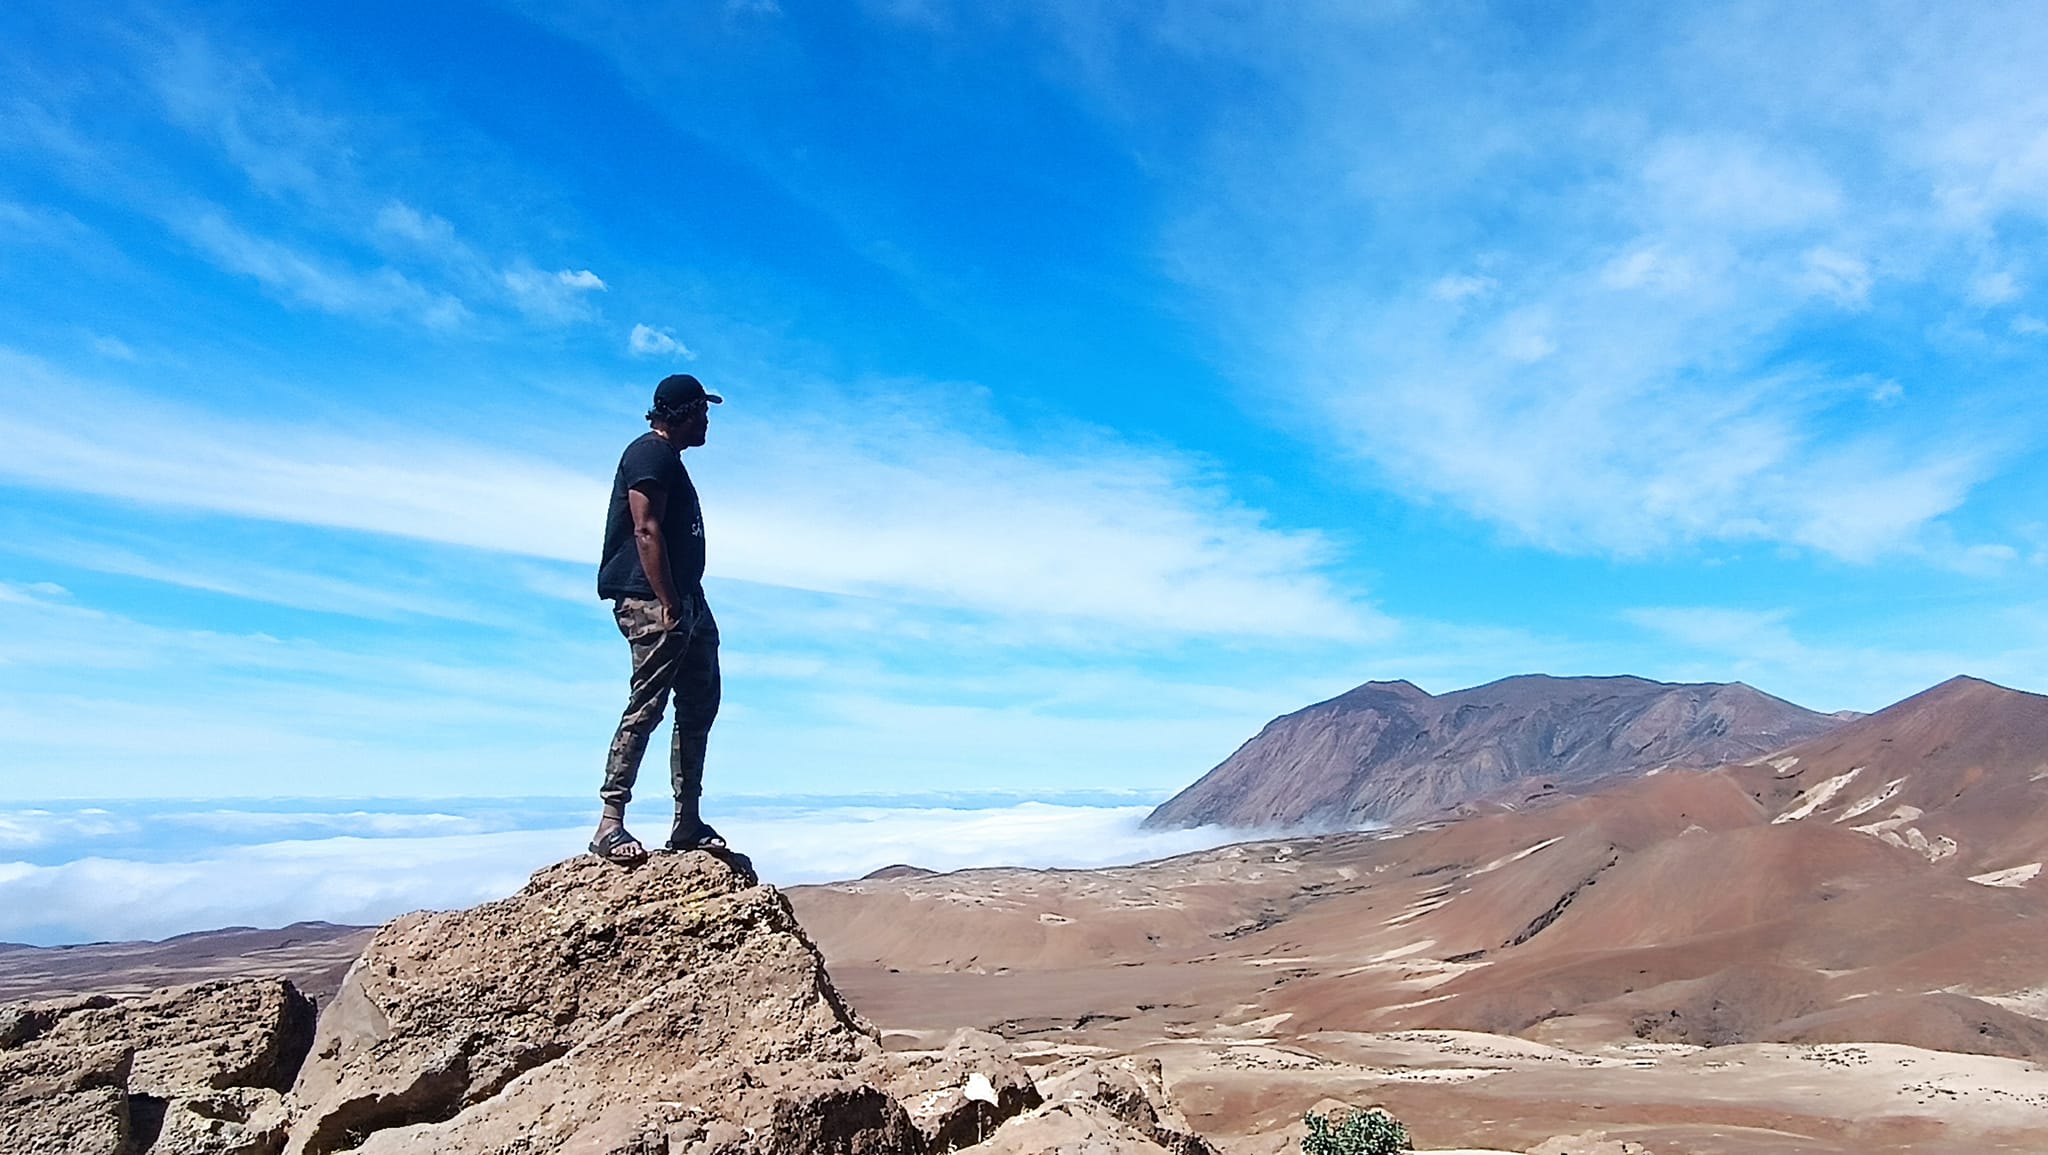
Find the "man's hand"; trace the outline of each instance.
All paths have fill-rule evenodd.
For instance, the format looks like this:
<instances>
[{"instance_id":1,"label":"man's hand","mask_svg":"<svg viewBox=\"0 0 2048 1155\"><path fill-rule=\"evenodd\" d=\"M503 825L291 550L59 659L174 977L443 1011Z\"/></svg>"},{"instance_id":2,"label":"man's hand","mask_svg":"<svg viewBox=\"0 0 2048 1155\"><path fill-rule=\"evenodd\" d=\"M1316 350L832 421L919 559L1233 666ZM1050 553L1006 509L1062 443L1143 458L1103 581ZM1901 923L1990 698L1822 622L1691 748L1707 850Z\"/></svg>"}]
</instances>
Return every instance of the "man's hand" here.
<instances>
[{"instance_id":1,"label":"man's hand","mask_svg":"<svg viewBox=\"0 0 2048 1155\"><path fill-rule=\"evenodd\" d=\"M672 603L663 603L661 626L663 632L672 632L685 627L680 607Z\"/></svg>"}]
</instances>

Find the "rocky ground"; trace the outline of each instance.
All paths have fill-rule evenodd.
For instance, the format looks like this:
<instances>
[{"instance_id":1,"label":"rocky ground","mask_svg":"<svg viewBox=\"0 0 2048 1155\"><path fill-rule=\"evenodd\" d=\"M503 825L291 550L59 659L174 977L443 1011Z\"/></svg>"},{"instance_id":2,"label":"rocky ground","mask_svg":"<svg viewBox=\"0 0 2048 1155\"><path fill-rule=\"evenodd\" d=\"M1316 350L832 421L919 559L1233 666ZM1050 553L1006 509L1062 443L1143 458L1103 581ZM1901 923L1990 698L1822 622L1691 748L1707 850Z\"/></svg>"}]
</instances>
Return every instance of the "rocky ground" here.
<instances>
[{"instance_id":1,"label":"rocky ground","mask_svg":"<svg viewBox=\"0 0 2048 1155\"><path fill-rule=\"evenodd\" d=\"M542 870L519 895L469 911L408 915L374 933L309 927L62 950L0 949L0 991L37 1001L0 1012L0 1150L324 1155L345 1150L696 1155L810 1151L1196 1152L1266 1155L1295 1150L1306 1110L1382 1103L1430 1149L1726 1155L2048 1151L2048 882L2048 700L1961 679L1772 756L1714 771L1652 774L1580 797L1531 797L1504 811L1391 831L1257 841L1153 863L1091 871L916 871L781 892L710 855L663 856L634 872L579 858ZM318 1031L307 1030L305 989L321 993ZM198 988L142 994L193 977Z\"/></svg>"},{"instance_id":2,"label":"rocky ground","mask_svg":"<svg viewBox=\"0 0 2048 1155\"><path fill-rule=\"evenodd\" d=\"M1298 1150L1302 1112L1381 1103L1405 1121L1423 1149L1579 1155L2048 1150L2048 1073L2026 1058L1960 1054L1893 1044L1675 1043L1526 1038L1457 1030L1360 1031L1303 1024L1277 997L1304 980L1301 957L1215 950L1278 928L1213 938L1206 956L1132 963L1117 943L1169 943L1172 919L1257 926L1258 881L1317 871L1317 853L1374 839L1253 844L1120 871L924 874L795 892L831 941L849 942L835 904L882 887L922 888L928 899L983 919L980 959L898 967L820 955L782 895L710 855L664 856L634 873L578 858L541 872L519 896L471 911L407 916L377 931L312 1028L310 1003L283 979L220 979L153 996L44 998L0 1013L0 1152L178 1153L583 1151L698 1155L809 1151L1160 1152L1273 1155ZM1035 947L1058 966L981 965L1020 948L998 912L1022 905L1041 929L1095 927L1077 943L1055 934ZM1416 953L1371 964L1374 979L1429 983L1440 966ZM1089 902L1140 912L1129 925L1086 913ZM878 901L867 905L879 931L905 925ZM186 942L209 974L232 968ZM324 937L337 958L361 936ZM291 956L293 966L328 973L319 957ZM1201 888L1235 878L1241 886L1199 898ZM250 970L280 961L258 949Z\"/></svg>"},{"instance_id":3,"label":"rocky ground","mask_svg":"<svg viewBox=\"0 0 2048 1155\"><path fill-rule=\"evenodd\" d=\"M923 1045L885 1049L880 1032L846 1004L779 891L759 884L743 859L698 854L658 856L637 871L579 858L539 872L519 895L468 911L410 914L378 930L316 1019L314 1003L285 978L219 979L140 997L76 996L7 1004L0 1016L0 1151L10 1155L295 1155L575 1151L606 1155L912 1155L969 1148L994 1152L1211 1153L1170 1100L1157 1062L1100 1056L1055 1055L1027 1070L996 1035L954 1030Z\"/></svg>"}]
</instances>

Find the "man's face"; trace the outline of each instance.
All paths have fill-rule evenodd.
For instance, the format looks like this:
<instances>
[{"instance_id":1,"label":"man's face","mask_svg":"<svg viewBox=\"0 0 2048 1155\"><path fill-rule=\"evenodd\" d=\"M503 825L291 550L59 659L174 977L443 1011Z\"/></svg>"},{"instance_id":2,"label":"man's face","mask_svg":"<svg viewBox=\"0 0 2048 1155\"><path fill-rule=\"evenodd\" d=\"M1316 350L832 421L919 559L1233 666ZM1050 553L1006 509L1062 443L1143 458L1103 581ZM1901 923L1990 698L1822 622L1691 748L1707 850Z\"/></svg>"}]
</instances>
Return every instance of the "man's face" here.
<instances>
[{"instance_id":1,"label":"man's face","mask_svg":"<svg viewBox=\"0 0 2048 1155\"><path fill-rule=\"evenodd\" d=\"M708 428L708 403L701 401L687 407L670 422L677 444L682 447L695 447L705 444Z\"/></svg>"}]
</instances>

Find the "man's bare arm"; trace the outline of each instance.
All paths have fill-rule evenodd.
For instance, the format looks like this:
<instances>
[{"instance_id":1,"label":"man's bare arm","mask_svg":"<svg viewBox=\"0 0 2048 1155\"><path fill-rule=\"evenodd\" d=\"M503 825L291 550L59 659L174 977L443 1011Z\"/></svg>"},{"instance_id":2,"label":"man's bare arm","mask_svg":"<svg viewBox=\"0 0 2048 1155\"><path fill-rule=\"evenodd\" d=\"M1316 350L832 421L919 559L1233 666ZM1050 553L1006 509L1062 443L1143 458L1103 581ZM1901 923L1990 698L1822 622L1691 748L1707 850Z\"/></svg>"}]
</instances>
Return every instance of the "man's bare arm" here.
<instances>
[{"instance_id":1,"label":"man's bare arm","mask_svg":"<svg viewBox=\"0 0 2048 1155\"><path fill-rule=\"evenodd\" d=\"M627 495L629 510L633 522L635 542L641 564L656 598L664 608L664 629L674 629L681 621L681 610L672 585L661 522L666 506L666 491L659 486L643 485L629 489Z\"/></svg>"}]
</instances>

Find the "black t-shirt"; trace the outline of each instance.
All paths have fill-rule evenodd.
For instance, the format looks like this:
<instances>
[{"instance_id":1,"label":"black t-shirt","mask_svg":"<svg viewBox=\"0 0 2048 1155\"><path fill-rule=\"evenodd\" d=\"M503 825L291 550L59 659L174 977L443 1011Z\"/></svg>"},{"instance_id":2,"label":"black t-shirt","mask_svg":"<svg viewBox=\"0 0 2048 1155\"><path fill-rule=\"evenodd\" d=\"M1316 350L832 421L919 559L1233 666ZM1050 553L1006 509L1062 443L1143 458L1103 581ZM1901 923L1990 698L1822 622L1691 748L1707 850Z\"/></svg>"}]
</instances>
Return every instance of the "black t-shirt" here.
<instances>
[{"instance_id":1,"label":"black t-shirt","mask_svg":"<svg viewBox=\"0 0 2048 1155\"><path fill-rule=\"evenodd\" d=\"M679 595L698 589L705 569L704 533L699 497L681 461L680 451L651 431L632 442L622 454L611 493L598 578L598 596L603 599L655 597L640 561L627 494L635 487L656 487L667 496L661 523L672 590Z\"/></svg>"}]
</instances>

